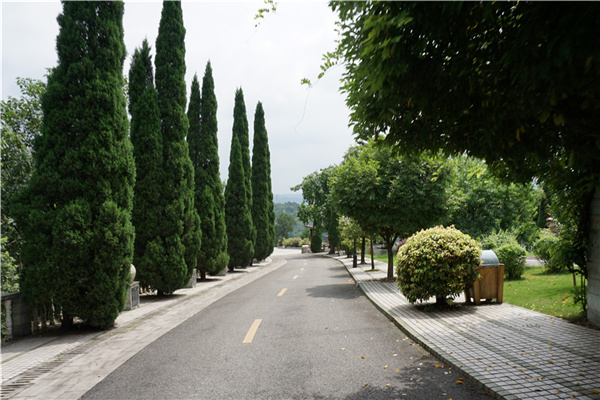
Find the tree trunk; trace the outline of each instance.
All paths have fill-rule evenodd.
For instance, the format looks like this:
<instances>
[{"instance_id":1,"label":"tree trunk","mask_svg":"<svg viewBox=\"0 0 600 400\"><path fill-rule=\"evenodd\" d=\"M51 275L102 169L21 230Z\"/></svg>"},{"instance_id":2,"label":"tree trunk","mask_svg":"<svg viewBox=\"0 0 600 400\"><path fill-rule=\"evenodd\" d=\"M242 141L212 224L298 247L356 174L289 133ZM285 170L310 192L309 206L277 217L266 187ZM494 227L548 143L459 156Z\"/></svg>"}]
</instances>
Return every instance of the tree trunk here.
<instances>
[{"instance_id":1,"label":"tree trunk","mask_svg":"<svg viewBox=\"0 0 600 400\"><path fill-rule=\"evenodd\" d=\"M63 313L61 324L61 329L67 331L72 329L74 325L73 320L73 316L65 313Z\"/></svg>"},{"instance_id":2,"label":"tree trunk","mask_svg":"<svg viewBox=\"0 0 600 400\"><path fill-rule=\"evenodd\" d=\"M437 297L436 295L436 306L443 307L443 306L447 306L448 304L445 297Z\"/></svg>"},{"instance_id":3,"label":"tree trunk","mask_svg":"<svg viewBox=\"0 0 600 400\"><path fill-rule=\"evenodd\" d=\"M371 260L372 270L376 269L375 268L374 257L373 244L373 240L374 239L370 238L371 246L370 245Z\"/></svg>"},{"instance_id":4,"label":"tree trunk","mask_svg":"<svg viewBox=\"0 0 600 400\"><path fill-rule=\"evenodd\" d=\"M204 271L200 271L201 281L204 281L202 282L206 281L206 272Z\"/></svg>"},{"instance_id":5,"label":"tree trunk","mask_svg":"<svg viewBox=\"0 0 600 400\"><path fill-rule=\"evenodd\" d=\"M365 259L365 251L366 239L363 235L362 239L361 256L361 264L366 264Z\"/></svg>"},{"instance_id":6,"label":"tree trunk","mask_svg":"<svg viewBox=\"0 0 600 400\"><path fill-rule=\"evenodd\" d=\"M392 249L394 242L394 240L386 240L386 244L388 259L388 265L387 278L389 279L393 279L394 266L393 263L394 256L393 255L393 249Z\"/></svg>"},{"instance_id":7,"label":"tree trunk","mask_svg":"<svg viewBox=\"0 0 600 400\"><path fill-rule=\"evenodd\" d=\"M596 326L600 326L600 185L595 190L590 212L590 233L588 245L587 270L588 278L588 285L587 289L588 295L588 320Z\"/></svg>"}]
</instances>

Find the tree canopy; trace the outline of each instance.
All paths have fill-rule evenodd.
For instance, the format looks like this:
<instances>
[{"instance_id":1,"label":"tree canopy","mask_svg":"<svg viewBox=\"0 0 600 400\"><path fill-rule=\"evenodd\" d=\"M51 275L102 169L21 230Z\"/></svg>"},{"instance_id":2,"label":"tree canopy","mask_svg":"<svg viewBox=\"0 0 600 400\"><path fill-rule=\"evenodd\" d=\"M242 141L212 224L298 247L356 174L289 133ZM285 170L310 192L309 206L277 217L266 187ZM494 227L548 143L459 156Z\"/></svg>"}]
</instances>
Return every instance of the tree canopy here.
<instances>
[{"instance_id":1,"label":"tree canopy","mask_svg":"<svg viewBox=\"0 0 600 400\"><path fill-rule=\"evenodd\" d=\"M160 293L169 294L185 285L190 278L197 263L197 256L201 243L200 221L194 206L194 171L189 155L188 145L185 139L188 133L189 125L185 111L187 102L185 76L185 32L181 5L180 1L164 1L163 5L156 44L156 76L155 83L158 94L158 103L161 120L161 129L163 148L163 159L161 204L164 210L161 220L162 243L160 245L166 253L160 272L151 286Z\"/></svg>"},{"instance_id":2,"label":"tree canopy","mask_svg":"<svg viewBox=\"0 0 600 400\"><path fill-rule=\"evenodd\" d=\"M142 46L134 51L131 67L129 73L129 110L131 117L130 137L132 142L136 169L136 183L134 189L134 206L132 216L132 221L136 229L134 260L137 272L136 276L142 287L148 287L154 285L157 281L166 256L161 240L161 223L163 208L161 201L162 187L163 151L157 93L154 84L152 63L149 43L144 39Z\"/></svg>"},{"instance_id":3,"label":"tree canopy","mask_svg":"<svg viewBox=\"0 0 600 400\"><path fill-rule=\"evenodd\" d=\"M0 105L1 129L2 138L1 145L1 197L2 215L6 214L12 197L17 191L26 186L33 169L33 158L32 153L34 138L39 134L42 118L41 98L46 89L46 82L29 78L17 78L17 83L21 91L21 97L16 98L10 97L5 101L1 101Z\"/></svg>"},{"instance_id":4,"label":"tree canopy","mask_svg":"<svg viewBox=\"0 0 600 400\"><path fill-rule=\"evenodd\" d=\"M55 310L62 310L62 323L69 327L76 315L92 327L109 328L125 305L125 297L130 287L130 266L133 256L134 230L131 221L135 172L131 143L129 139L126 104L123 89L123 64L125 57L122 2L64 2L58 21L60 29L56 43L58 63L49 76L47 89L42 99L43 118L40 135L34 141L35 170L27 188L19 195L17 215L18 225L24 236L23 257L25 266L21 273L21 290L28 302L42 313L52 304Z\"/></svg>"},{"instance_id":5,"label":"tree canopy","mask_svg":"<svg viewBox=\"0 0 600 400\"><path fill-rule=\"evenodd\" d=\"M297 220L293 216L284 211L278 214L275 221L275 231L278 238L288 238L289 233L291 233Z\"/></svg>"},{"instance_id":6,"label":"tree canopy","mask_svg":"<svg viewBox=\"0 0 600 400\"><path fill-rule=\"evenodd\" d=\"M217 274L224 270L229 260L227 253L227 242L224 211L224 202L223 191L219 173L217 106L211 63L207 62L202 83L202 96L197 77L193 78L188 115L190 126L187 139L195 176L195 206L201 222L202 237L202 244L197 256L198 261L197 265L203 280L208 274Z\"/></svg>"},{"instance_id":7,"label":"tree canopy","mask_svg":"<svg viewBox=\"0 0 600 400\"><path fill-rule=\"evenodd\" d=\"M586 252L593 222L592 213L594 194L599 198L600 168L600 51L596 39L600 34L597 18L600 13L600 2L566 2L549 4L538 2L330 2L331 8L339 14L341 39L336 50L326 56L324 70L338 61L344 61L346 70L342 80L342 90L346 93L355 135L364 139L385 134L385 141L404 152L440 149L449 154L469 154L486 160L495 174L509 180L527 182L535 178L558 200L577 225L572 245L578 254L575 258L586 275L587 254L596 265L600 264L597 251ZM600 298L600 285L593 283L594 303ZM600 311L596 310L594 318L600 324ZM600 238L593 239L598 247Z\"/></svg>"},{"instance_id":8,"label":"tree canopy","mask_svg":"<svg viewBox=\"0 0 600 400\"><path fill-rule=\"evenodd\" d=\"M478 239L495 231L512 231L517 235L521 243L532 244L537 238L537 227L538 207L541 200L541 190L532 183L524 184L506 183L494 176L482 160L463 156L449 158L445 163L448 168L448 175L449 181L447 187L448 208L447 225L451 224L466 234Z\"/></svg>"},{"instance_id":9,"label":"tree canopy","mask_svg":"<svg viewBox=\"0 0 600 400\"><path fill-rule=\"evenodd\" d=\"M225 191L225 213L228 243L227 246L229 257L229 262L228 266L231 271L236 267L245 267L250 266L254 252L251 231L251 214L246 199L246 192L244 182L245 176L243 164L241 147L237 136L233 134L230 155L230 161L228 175L228 180Z\"/></svg>"},{"instance_id":10,"label":"tree canopy","mask_svg":"<svg viewBox=\"0 0 600 400\"><path fill-rule=\"evenodd\" d=\"M342 83L351 111L351 121L358 136L364 139L385 131L387 140L405 150L442 149L451 153L468 152L527 180L552 167L554 163L589 168L600 160L598 149L600 106L598 78L600 71L600 52L595 39L600 32L596 19L600 9L598 3L558 3L550 7L543 3L496 3L332 2L330 6L340 14L342 36L337 55L346 62L346 71Z\"/></svg>"},{"instance_id":11,"label":"tree canopy","mask_svg":"<svg viewBox=\"0 0 600 400\"><path fill-rule=\"evenodd\" d=\"M255 113L254 120L254 135L253 140L251 185L253 199L251 205L253 225L256 233L254 244L254 257L258 260L263 260L273 252L274 231L274 211L273 196L271 188L271 175L270 152L268 142L268 137L265 122L264 110L261 102L258 102Z\"/></svg>"},{"instance_id":12,"label":"tree canopy","mask_svg":"<svg viewBox=\"0 0 600 400\"><path fill-rule=\"evenodd\" d=\"M312 222L316 232L325 230L329 234L330 252L333 253L336 247L340 246L339 223L339 214L335 204L332 203L330 197L330 180L335 171L335 165L319 170L304 177L302 183L291 188L294 191L302 190L303 201L298 210L298 219L306 223Z\"/></svg>"},{"instance_id":13,"label":"tree canopy","mask_svg":"<svg viewBox=\"0 0 600 400\"><path fill-rule=\"evenodd\" d=\"M445 172L433 159L424 156L402 157L393 154L389 147L381 146L372 141L363 147L350 149L343 163L335 171L330 182L332 200L340 213L353 219L367 232L376 232L385 240L388 253L388 277L393 278L393 261L392 246L399 237L407 237L422 229L430 227L441 221L445 213Z\"/></svg>"},{"instance_id":14,"label":"tree canopy","mask_svg":"<svg viewBox=\"0 0 600 400\"><path fill-rule=\"evenodd\" d=\"M243 91L241 87L236 90L235 96L234 111L233 135L237 137L239 142L242 160L242 164L244 171L244 184L246 196L246 203L249 211L251 211L253 198L252 193L252 172L250 150L249 128ZM249 234L254 248L254 244L256 236L256 231L250 218ZM252 258L250 262L251 265Z\"/></svg>"}]
</instances>

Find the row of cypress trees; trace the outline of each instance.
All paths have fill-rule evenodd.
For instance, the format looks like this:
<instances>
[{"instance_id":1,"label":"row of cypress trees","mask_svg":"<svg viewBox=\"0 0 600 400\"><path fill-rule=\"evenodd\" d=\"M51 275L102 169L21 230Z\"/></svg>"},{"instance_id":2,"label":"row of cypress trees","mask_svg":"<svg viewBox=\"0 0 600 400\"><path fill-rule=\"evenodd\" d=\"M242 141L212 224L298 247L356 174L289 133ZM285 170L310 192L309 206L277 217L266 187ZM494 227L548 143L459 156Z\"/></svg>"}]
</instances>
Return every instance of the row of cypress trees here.
<instances>
[{"instance_id":1,"label":"row of cypress trees","mask_svg":"<svg viewBox=\"0 0 600 400\"><path fill-rule=\"evenodd\" d=\"M70 326L75 315L92 327L110 328L124 306L131 279L130 264L135 263L141 285L166 295L185 285L196 267L203 276L251 264L253 258L264 259L273 251L264 247L263 242L273 243L273 205L270 175L270 158L262 104L257 105L252 168L250 164L248 126L241 88L237 91L228 185L224 195L220 178L217 136L217 105L210 61L206 67L201 93L197 76L193 79L189 106L186 114L185 53L185 30L180 2L164 1L157 40L154 72L147 40L134 53L129 74L129 126L122 71L126 52L123 40L123 2L63 2L63 12L58 18L60 30L57 40L58 64L49 76L47 91L42 100L43 118L41 133L34 143L36 169L27 188L20 193L14 212L23 237L21 287L24 297L38 310L50 312L51 305L62 317L63 325Z\"/></svg>"}]
</instances>

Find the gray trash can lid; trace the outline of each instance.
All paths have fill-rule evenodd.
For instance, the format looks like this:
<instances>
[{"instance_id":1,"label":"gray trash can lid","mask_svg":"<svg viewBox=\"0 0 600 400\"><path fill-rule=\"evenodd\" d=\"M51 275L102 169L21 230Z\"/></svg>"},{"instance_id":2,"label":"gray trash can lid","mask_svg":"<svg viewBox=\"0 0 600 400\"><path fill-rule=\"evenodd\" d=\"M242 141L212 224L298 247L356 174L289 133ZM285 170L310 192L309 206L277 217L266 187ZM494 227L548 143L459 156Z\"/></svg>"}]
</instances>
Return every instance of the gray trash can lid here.
<instances>
[{"instance_id":1,"label":"gray trash can lid","mask_svg":"<svg viewBox=\"0 0 600 400\"><path fill-rule=\"evenodd\" d=\"M495 266L499 264L499 261L494 251L490 250L483 250L481 256L481 266Z\"/></svg>"}]
</instances>

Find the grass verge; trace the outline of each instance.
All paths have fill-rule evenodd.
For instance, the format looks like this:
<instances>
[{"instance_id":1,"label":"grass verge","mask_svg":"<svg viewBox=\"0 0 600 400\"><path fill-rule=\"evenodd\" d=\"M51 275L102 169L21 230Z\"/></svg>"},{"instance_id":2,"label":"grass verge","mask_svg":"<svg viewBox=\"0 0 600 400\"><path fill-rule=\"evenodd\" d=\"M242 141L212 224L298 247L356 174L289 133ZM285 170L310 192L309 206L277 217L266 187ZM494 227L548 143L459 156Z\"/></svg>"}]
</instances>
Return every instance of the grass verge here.
<instances>
[{"instance_id":1,"label":"grass verge","mask_svg":"<svg viewBox=\"0 0 600 400\"><path fill-rule=\"evenodd\" d=\"M579 321L581 318L581 310L580 306L573 303L573 298L571 292L573 288L573 279L571 273L544 273L543 267L526 267L522 279L509 281L505 279L504 286L504 300L505 302L572 321Z\"/></svg>"}]
</instances>

